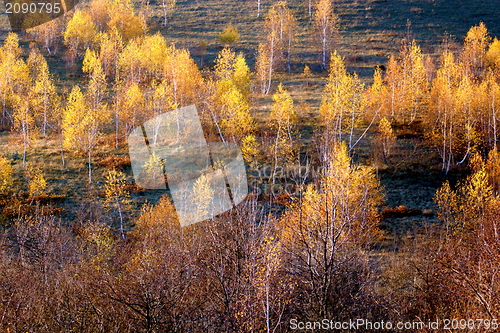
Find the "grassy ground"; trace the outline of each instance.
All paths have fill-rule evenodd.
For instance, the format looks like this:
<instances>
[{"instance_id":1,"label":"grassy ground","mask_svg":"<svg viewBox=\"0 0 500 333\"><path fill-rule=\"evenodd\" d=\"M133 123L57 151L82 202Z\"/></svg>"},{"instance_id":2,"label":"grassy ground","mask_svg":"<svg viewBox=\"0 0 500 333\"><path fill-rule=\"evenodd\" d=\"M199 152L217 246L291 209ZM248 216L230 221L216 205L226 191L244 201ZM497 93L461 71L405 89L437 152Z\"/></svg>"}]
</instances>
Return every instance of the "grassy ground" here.
<instances>
[{"instance_id":1,"label":"grassy ground","mask_svg":"<svg viewBox=\"0 0 500 333\"><path fill-rule=\"evenodd\" d=\"M407 34L407 27L410 22L410 34L421 45L425 53L432 54L438 52L444 39L448 38L450 42L460 43L470 27L483 21L494 37L500 35L500 23L497 17L498 2L490 0L486 1L404 0L386 0L350 1L340 0L333 3L340 18L340 35L337 39L336 46L349 62L351 70L355 70L363 78L371 77L374 65L386 62L388 57L398 51L401 39ZM157 29L176 45L189 48L199 61L199 47L201 40L207 43L206 63L210 64L215 58L216 52L223 47L217 37L229 21L240 31L240 40L234 44L234 49L245 54L253 65L258 44L263 40L263 17L257 19L257 1L236 1L201 0L197 1L178 1L175 11L166 28L161 25L162 17L153 17ZM294 47L294 71L302 71L304 65L308 64L317 70L319 47L314 37L315 31L307 12L307 1L292 0L288 2L298 20L297 41ZM262 1L264 15L272 1Z\"/></svg>"}]
</instances>

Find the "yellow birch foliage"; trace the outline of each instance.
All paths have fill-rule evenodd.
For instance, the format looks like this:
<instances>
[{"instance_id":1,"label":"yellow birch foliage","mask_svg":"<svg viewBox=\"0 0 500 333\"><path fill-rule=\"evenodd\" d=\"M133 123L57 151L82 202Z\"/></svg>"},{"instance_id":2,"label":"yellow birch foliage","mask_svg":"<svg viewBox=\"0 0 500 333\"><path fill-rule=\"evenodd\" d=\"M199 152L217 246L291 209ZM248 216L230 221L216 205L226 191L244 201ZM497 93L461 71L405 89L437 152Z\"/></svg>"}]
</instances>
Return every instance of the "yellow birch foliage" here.
<instances>
[{"instance_id":1,"label":"yellow birch foliage","mask_svg":"<svg viewBox=\"0 0 500 333\"><path fill-rule=\"evenodd\" d=\"M250 70L243 55L241 54L236 55L230 48L224 48L217 56L215 67L215 73L218 84L219 93L221 93L220 89L224 89L227 85L227 80L233 83L246 99L248 99L250 94Z\"/></svg>"},{"instance_id":2,"label":"yellow birch foliage","mask_svg":"<svg viewBox=\"0 0 500 333\"><path fill-rule=\"evenodd\" d=\"M88 124L89 119L86 117L86 113L88 113L89 107L85 98L78 85L73 87L73 88L68 98L66 107L63 113L62 126L64 141L63 146L68 149L77 147L82 149L83 142L79 139L83 132L84 133L85 128Z\"/></svg>"},{"instance_id":3,"label":"yellow birch foliage","mask_svg":"<svg viewBox=\"0 0 500 333\"><path fill-rule=\"evenodd\" d=\"M39 195L43 194L46 188L47 184L42 170L39 168L31 166L28 166L27 172L27 176L29 193L29 197L32 198Z\"/></svg>"},{"instance_id":4,"label":"yellow birch foliage","mask_svg":"<svg viewBox=\"0 0 500 333\"><path fill-rule=\"evenodd\" d=\"M65 45L72 49L78 55L83 55L83 51L90 47L94 43L97 32L97 28L93 21L91 15L84 11L77 10L69 21L63 35Z\"/></svg>"},{"instance_id":5,"label":"yellow birch foliage","mask_svg":"<svg viewBox=\"0 0 500 333\"><path fill-rule=\"evenodd\" d=\"M9 191L12 185L13 179L13 170L11 165L9 161L3 157L0 156L0 193L5 193Z\"/></svg>"},{"instance_id":6,"label":"yellow birch foliage","mask_svg":"<svg viewBox=\"0 0 500 333\"><path fill-rule=\"evenodd\" d=\"M459 142L459 137L463 132L455 106L456 94L462 79L463 68L460 64L456 62L454 55L450 52L443 52L440 66L437 70L436 77L433 81L430 96L429 111L425 113L424 122L428 125L431 130L432 143L437 147L442 160L442 169L449 169L457 151L457 145Z\"/></svg>"},{"instance_id":7,"label":"yellow birch foliage","mask_svg":"<svg viewBox=\"0 0 500 333\"><path fill-rule=\"evenodd\" d=\"M500 41L496 38L494 38L492 43L488 46L488 50L486 54L486 63L491 67L497 70L500 69Z\"/></svg>"},{"instance_id":8,"label":"yellow birch foliage","mask_svg":"<svg viewBox=\"0 0 500 333\"><path fill-rule=\"evenodd\" d=\"M137 16L134 11L134 5L132 1L128 0L114 0L112 1L106 1L103 6L105 11L102 16L102 20L100 21L101 31L106 31L107 29L116 30L124 41L128 41L134 38L144 35L147 30L147 26L143 16Z\"/></svg>"},{"instance_id":9,"label":"yellow birch foliage","mask_svg":"<svg viewBox=\"0 0 500 333\"><path fill-rule=\"evenodd\" d=\"M273 96L273 100L274 102L272 107L270 116L271 120L271 127L277 131L281 134L287 135L291 135L292 131L292 127L296 124L297 120L297 114L295 113L293 100L288 92L281 83L278 86L277 92Z\"/></svg>"},{"instance_id":10,"label":"yellow birch foliage","mask_svg":"<svg viewBox=\"0 0 500 333\"><path fill-rule=\"evenodd\" d=\"M88 11L99 32L106 32L115 30L124 41L128 41L134 38L145 35L147 28L144 15L137 16L134 12L134 5L132 1L128 0L92 0Z\"/></svg>"},{"instance_id":11,"label":"yellow birch foliage","mask_svg":"<svg viewBox=\"0 0 500 333\"><path fill-rule=\"evenodd\" d=\"M229 136L234 141L239 140L248 135L254 129L255 125L250 113L250 109L248 104L250 89L249 70L243 55L237 55L229 48L224 48L217 57L215 69L216 80L213 85L214 89L210 99L214 111L215 121L220 124L223 136Z\"/></svg>"},{"instance_id":12,"label":"yellow birch foliage","mask_svg":"<svg viewBox=\"0 0 500 333\"><path fill-rule=\"evenodd\" d=\"M104 73L108 79L113 79L116 77L118 69L118 60L122 51L123 51L124 45L122 38L118 31L115 29L110 29L110 31L103 33L99 35L99 57L102 64Z\"/></svg>"},{"instance_id":13,"label":"yellow birch foliage","mask_svg":"<svg viewBox=\"0 0 500 333\"><path fill-rule=\"evenodd\" d=\"M219 36L220 41L224 44L232 44L239 39L239 34L238 29L234 27L230 22Z\"/></svg>"},{"instance_id":14,"label":"yellow birch foliage","mask_svg":"<svg viewBox=\"0 0 500 333\"><path fill-rule=\"evenodd\" d=\"M279 57L281 61L286 59L286 63L288 71L292 70L291 69L291 51L296 33L297 33L297 23L295 18L292 12L288 6L287 1L278 1L273 7L276 13L276 18L278 22L278 36L281 46L281 54Z\"/></svg>"},{"instance_id":15,"label":"yellow birch foliage","mask_svg":"<svg viewBox=\"0 0 500 333\"><path fill-rule=\"evenodd\" d=\"M107 105L104 101L105 92L107 84L100 59L94 51L87 49L83 63L83 72L87 73L89 78L89 82L85 97L89 106L81 120L87 125L84 129L85 137L83 144L88 157L89 171L89 182L92 182L91 171L91 153L96 144L101 134L100 131L103 124L109 120L110 116Z\"/></svg>"},{"instance_id":16,"label":"yellow birch foliage","mask_svg":"<svg viewBox=\"0 0 500 333\"><path fill-rule=\"evenodd\" d=\"M120 123L124 124L125 128L125 133L128 133L140 124L147 116L144 111L145 107L145 100L144 95L141 89L138 85L134 83L127 88L124 88L125 91L119 92L120 96L116 106L115 106L118 110L117 115Z\"/></svg>"},{"instance_id":17,"label":"yellow birch foliage","mask_svg":"<svg viewBox=\"0 0 500 333\"><path fill-rule=\"evenodd\" d=\"M311 184L307 187L301 201L293 204L280 220L281 240L288 253L293 257L294 270L301 272L312 279L309 283L316 282L328 289L323 279L333 277L337 270L334 265L328 263L342 262L350 256L346 253L357 253L373 242L380 236L378 208L383 198L373 167L351 165L346 144L336 144L326 162L323 175L319 181L316 189ZM305 273L318 272L310 276Z\"/></svg>"},{"instance_id":18,"label":"yellow birch foliage","mask_svg":"<svg viewBox=\"0 0 500 333\"><path fill-rule=\"evenodd\" d=\"M455 149L463 158L467 157L478 148L479 143L479 136L476 130L479 119L478 118L478 114L480 111L480 107L478 103L479 92L478 87L468 76L464 76L456 90L454 97L454 124L455 130L458 135L456 140Z\"/></svg>"},{"instance_id":19,"label":"yellow birch foliage","mask_svg":"<svg viewBox=\"0 0 500 333\"><path fill-rule=\"evenodd\" d=\"M180 106L179 103L175 102L174 87L164 80L164 81L156 85L152 84L153 92L148 101L149 116L154 116L159 115L167 111L170 111L176 109Z\"/></svg>"},{"instance_id":20,"label":"yellow birch foliage","mask_svg":"<svg viewBox=\"0 0 500 333\"><path fill-rule=\"evenodd\" d=\"M142 41L142 49L140 52L143 69L150 75L150 78L159 78L164 74L165 66L172 58L176 53L175 47L167 45L167 42L163 36L159 33L155 33L154 35L148 35L141 39Z\"/></svg>"},{"instance_id":21,"label":"yellow birch foliage","mask_svg":"<svg viewBox=\"0 0 500 333\"><path fill-rule=\"evenodd\" d=\"M215 63L215 73L217 80L228 80L232 79L236 60L236 56L235 52L231 50L232 49L228 47L226 47L220 51L217 56Z\"/></svg>"},{"instance_id":22,"label":"yellow birch foliage","mask_svg":"<svg viewBox=\"0 0 500 333\"><path fill-rule=\"evenodd\" d=\"M291 221L290 228L283 231L291 233L284 238L288 241L293 241L297 228L303 227L307 238L322 237L319 235L328 235L330 229L336 230L337 235L330 234L328 241L336 241L335 237L341 236L337 241L360 245L374 240L380 233L379 228L378 205L382 202L383 196L373 168L359 165L352 165L345 144L336 144L327 163L323 177L319 181L318 190L311 186L307 187L302 204L290 210L282 221ZM307 243L314 245L313 239L309 239Z\"/></svg>"},{"instance_id":23,"label":"yellow birch foliage","mask_svg":"<svg viewBox=\"0 0 500 333\"><path fill-rule=\"evenodd\" d=\"M303 70L303 74L302 72L301 77L305 82L305 85L308 86L309 86L309 79L311 78L312 74L310 67L307 65L306 64Z\"/></svg>"},{"instance_id":24,"label":"yellow birch foliage","mask_svg":"<svg viewBox=\"0 0 500 333\"><path fill-rule=\"evenodd\" d=\"M241 53L236 56L234 67L233 80L236 86L243 96L248 99L250 96L251 91L250 88L250 70L244 57Z\"/></svg>"},{"instance_id":25,"label":"yellow birch foliage","mask_svg":"<svg viewBox=\"0 0 500 333\"><path fill-rule=\"evenodd\" d=\"M423 58L420 47L413 41L411 44L411 49L410 51L403 60L405 64L403 68L406 77L405 84L406 82L405 93L406 99L404 103L405 113L402 118L403 122L413 122L426 106L429 87L429 82L427 76L427 71L425 67Z\"/></svg>"},{"instance_id":26,"label":"yellow birch foliage","mask_svg":"<svg viewBox=\"0 0 500 333\"><path fill-rule=\"evenodd\" d=\"M251 167L256 168L258 165L259 158L261 155L259 142L258 141L254 134L249 134L242 139L241 147L242 155L244 159Z\"/></svg>"},{"instance_id":27,"label":"yellow birch foliage","mask_svg":"<svg viewBox=\"0 0 500 333\"><path fill-rule=\"evenodd\" d=\"M1 120L4 125L12 125L11 100L14 92L15 82L19 80L16 76L17 72L13 70L16 66L18 68L23 59L20 59L21 54L21 50L19 46L19 42L18 35L14 33L9 33L6 38L3 45L0 48L0 73L3 73L0 76L0 98L2 110L2 116Z\"/></svg>"},{"instance_id":28,"label":"yellow birch foliage","mask_svg":"<svg viewBox=\"0 0 500 333\"><path fill-rule=\"evenodd\" d=\"M112 0L92 0L89 5L88 12L91 16L92 20L100 32L107 30L107 25L111 18L110 16L111 14Z\"/></svg>"},{"instance_id":29,"label":"yellow birch foliage","mask_svg":"<svg viewBox=\"0 0 500 333\"><path fill-rule=\"evenodd\" d=\"M489 177L489 183L492 185L495 196L500 196L500 155L497 149L495 148L489 152L487 161L485 165L485 170Z\"/></svg>"},{"instance_id":30,"label":"yellow birch foliage","mask_svg":"<svg viewBox=\"0 0 500 333\"><path fill-rule=\"evenodd\" d=\"M286 277L282 272L284 265L284 257L283 253L287 250L283 247L279 238L272 234L265 236L258 248L258 257L255 264L256 268L253 280L256 291L256 299L259 304L263 304L264 316L266 318L265 327L271 327L277 320L275 315L287 306L292 300L291 294L294 293L295 283ZM247 326L251 330L259 329L259 323L255 322L250 324L247 318L242 324ZM261 323L261 330L264 330L264 323Z\"/></svg>"},{"instance_id":31,"label":"yellow birch foliage","mask_svg":"<svg viewBox=\"0 0 500 333\"><path fill-rule=\"evenodd\" d=\"M221 126L223 133L231 138L235 143L247 135L254 130L255 124L253 119L250 114L250 110L247 102L242 94L234 84L229 84L227 89L224 89L220 97L221 108Z\"/></svg>"},{"instance_id":32,"label":"yellow birch foliage","mask_svg":"<svg viewBox=\"0 0 500 333\"><path fill-rule=\"evenodd\" d=\"M105 205L109 208L115 205L118 200L129 197L130 193L126 190L126 178L124 173L120 171L114 170L109 170L106 176L105 187Z\"/></svg>"},{"instance_id":33,"label":"yellow birch foliage","mask_svg":"<svg viewBox=\"0 0 500 333\"><path fill-rule=\"evenodd\" d=\"M387 67L386 80L389 93L388 102L390 113L385 111L384 116L388 117L391 123L410 123L415 121L427 104L429 85L427 70L420 48L413 40L409 45L405 45L402 49L398 58L391 56Z\"/></svg>"},{"instance_id":34,"label":"yellow birch foliage","mask_svg":"<svg viewBox=\"0 0 500 333\"><path fill-rule=\"evenodd\" d=\"M293 17L290 13L285 1L281 1L271 7L266 15L265 26L264 25L266 39L263 43L259 44L257 60L256 64L258 80L262 93L267 95L271 89L273 75L277 68L281 65L284 58L284 49L285 44L290 43L293 36Z\"/></svg>"},{"instance_id":35,"label":"yellow birch foliage","mask_svg":"<svg viewBox=\"0 0 500 333\"><path fill-rule=\"evenodd\" d=\"M125 238L124 228L123 205L127 204L127 199L130 195L126 188L126 178L124 173L120 171L114 170L109 170L106 176L105 187L105 200L104 205L107 210L114 208L118 211L119 217L121 238Z\"/></svg>"},{"instance_id":36,"label":"yellow birch foliage","mask_svg":"<svg viewBox=\"0 0 500 333\"><path fill-rule=\"evenodd\" d=\"M88 74L89 79L89 83L88 88L86 94L92 108L97 112L102 112L103 106L104 108L103 102L107 83L100 59L94 51L87 49L85 56L83 60L83 64L82 71Z\"/></svg>"},{"instance_id":37,"label":"yellow birch foliage","mask_svg":"<svg viewBox=\"0 0 500 333\"><path fill-rule=\"evenodd\" d=\"M471 231L487 217L487 212L494 204L498 203L498 198L494 193L494 189L490 181L490 176L487 172L487 168L491 169L491 165L485 164L478 155L474 160L474 165L475 171L462 183L457 186L457 190L453 191L447 181L436 193L435 200L438 207L439 216L454 232Z\"/></svg>"},{"instance_id":38,"label":"yellow birch foliage","mask_svg":"<svg viewBox=\"0 0 500 333\"><path fill-rule=\"evenodd\" d=\"M388 62L387 67L385 78L387 83L388 91L388 106L389 112L383 112L384 116L388 117L390 112L390 122L394 123L400 118L399 113L403 106L403 99L402 101L403 93L403 71L402 67L393 55L391 55Z\"/></svg>"},{"instance_id":39,"label":"yellow birch foliage","mask_svg":"<svg viewBox=\"0 0 500 333\"><path fill-rule=\"evenodd\" d=\"M181 228L175 208L167 195L163 195L160 199L157 205L145 205L139 217L135 222L135 227L130 233L132 238L143 242L150 249L162 249L166 245L172 245L180 239L176 239L180 236ZM137 256L147 248L138 248Z\"/></svg>"},{"instance_id":40,"label":"yellow birch foliage","mask_svg":"<svg viewBox=\"0 0 500 333\"><path fill-rule=\"evenodd\" d=\"M261 93L264 94L266 93L269 82L267 81L271 80L274 69L271 65L269 51L264 43L260 43L258 47L257 57L256 61L257 81L259 85Z\"/></svg>"},{"instance_id":41,"label":"yellow birch foliage","mask_svg":"<svg viewBox=\"0 0 500 333\"><path fill-rule=\"evenodd\" d=\"M376 138L376 143L379 147L378 148L382 150L382 155L383 161L387 163L388 158L393 147L396 141L396 137L392 129L392 127L388 120L385 117L380 120L378 128L378 134Z\"/></svg>"},{"instance_id":42,"label":"yellow birch foliage","mask_svg":"<svg viewBox=\"0 0 500 333\"><path fill-rule=\"evenodd\" d=\"M192 203L196 209L195 216L202 217L209 216L210 210L209 212L210 205L213 199L214 192L210 185L206 175L202 174L195 182L193 188L193 192L194 194Z\"/></svg>"},{"instance_id":43,"label":"yellow birch foliage","mask_svg":"<svg viewBox=\"0 0 500 333\"><path fill-rule=\"evenodd\" d=\"M128 41L140 36L143 36L147 30L147 26L145 21L143 17L135 15L132 10L131 12L120 12L116 13L113 17L108 23L109 29L116 29L119 33L121 37L124 41Z\"/></svg>"},{"instance_id":44,"label":"yellow birch foliage","mask_svg":"<svg viewBox=\"0 0 500 333\"><path fill-rule=\"evenodd\" d=\"M143 166L144 180L149 187L157 187L157 186L165 183L165 179L163 173L158 170L163 170L163 166L161 158L154 152L149 156L149 158Z\"/></svg>"},{"instance_id":45,"label":"yellow birch foliage","mask_svg":"<svg viewBox=\"0 0 500 333\"><path fill-rule=\"evenodd\" d=\"M294 145L295 125L297 121L297 116L294 109L294 104L290 94L286 91L281 83L279 83L277 92L273 96L273 104L270 117L270 126L275 132L275 141L272 154L274 157L274 163L273 182L277 166L293 163L294 159L296 158L294 152Z\"/></svg>"},{"instance_id":46,"label":"yellow birch foliage","mask_svg":"<svg viewBox=\"0 0 500 333\"><path fill-rule=\"evenodd\" d=\"M385 118L390 117L389 91L386 85L383 80L382 71L380 67L377 67L374 72L373 79L373 84L366 90L365 97L366 102L365 107L365 120L369 122L373 120L379 120L376 118L383 117Z\"/></svg>"},{"instance_id":47,"label":"yellow birch foliage","mask_svg":"<svg viewBox=\"0 0 500 333\"><path fill-rule=\"evenodd\" d=\"M43 135L46 136L48 132L49 127L55 127L55 125L59 125L60 113L60 98L56 91L56 87L53 79L49 71L48 65L44 57L39 52L33 51L30 55L27 61L32 73L33 83L31 90L31 105L37 126L41 129Z\"/></svg>"},{"instance_id":48,"label":"yellow birch foliage","mask_svg":"<svg viewBox=\"0 0 500 333\"><path fill-rule=\"evenodd\" d=\"M34 112L31 105L33 96L31 77L30 75L29 68L23 59L17 59L12 65L10 69L12 73L11 89L11 93L9 97L9 101L12 107L13 111L12 117L14 121L14 125L13 130L20 134L23 144L23 162L25 162L27 148L30 144L36 133Z\"/></svg>"},{"instance_id":49,"label":"yellow birch foliage","mask_svg":"<svg viewBox=\"0 0 500 333\"><path fill-rule=\"evenodd\" d=\"M482 76L486 58L487 48L491 40L486 27L482 21L479 25L470 28L465 38L463 51L461 55L461 60L466 69L466 75L468 75L472 78L477 78Z\"/></svg>"},{"instance_id":50,"label":"yellow birch foliage","mask_svg":"<svg viewBox=\"0 0 500 333\"><path fill-rule=\"evenodd\" d=\"M163 61L163 80L169 84L172 87L174 102L180 106L190 105L197 102L200 97L200 89L203 82L203 79L197 65L191 57L189 51L184 49L172 49L172 56Z\"/></svg>"},{"instance_id":51,"label":"yellow birch foliage","mask_svg":"<svg viewBox=\"0 0 500 333\"><path fill-rule=\"evenodd\" d=\"M363 86L356 74L349 74L345 67L344 60L336 51L331 55L329 75L327 84L324 89L320 107L320 114L322 123L329 137L334 137L340 140L342 139L342 132L356 125L361 119L361 112L363 104Z\"/></svg>"},{"instance_id":52,"label":"yellow birch foliage","mask_svg":"<svg viewBox=\"0 0 500 333\"><path fill-rule=\"evenodd\" d=\"M97 112L91 108L90 104L81 91L78 85L73 87L67 101L66 107L63 113L62 125L64 141L63 146L68 149L78 150L89 154L96 144L100 134L100 127L107 118L107 115L101 112Z\"/></svg>"},{"instance_id":53,"label":"yellow birch foliage","mask_svg":"<svg viewBox=\"0 0 500 333\"><path fill-rule=\"evenodd\" d=\"M85 223L85 227L80 234L85 243L86 247L86 252L89 256L88 263L92 265L94 269L98 271L103 269L109 262L109 260L114 252L116 243L115 238L109 226L101 225L94 223Z\"/></svg>"},{"instance_id":54,"label":"yellow birch foliage","mask_svg":"<svg viewBox=\"0 0 500 333\"><path fill-rule=\"evenodd\" d=\"M153 35L149 35L130 41L119 55L118 62L119 76L126 84L135 83L148 83L155 79L160 79L163 75L166 66L171 66L175 48L167 46L166 39L159 33Z\"/></svg>"},{"instance_id":55,"label":"yellow birch foliage","mask_svg":"<svg viewBox=\"0 0 500 333\"><path fill-rule=\"evenodd\" d=\"M466 183L466 186L462 190L463 194L466 199L462 206L462 208L469 221L475 216L482 217L485 212L488 205L494 200L493 195L493 189L488 180L488 176L483 165L480 170L479 170L470 177Z\"/></svg>"},{"instance_id":56,"label":"yellow birch foliage","mask_svg":"<svg viewBox=\"0 0 500 333\"><path fill-rule=\"evenodd\" d=\"M338 32L339 19L336 13L334 13L332 1L330 0L320 0L316 5L316 10L314 16L314 23L318 32L320 45L321 45L321 60L323 65L326 69L327 61L327 57L331 50L333 43L333 36Z\"/></svg>"},{"instance_id":57,"label":"yellow birch foliage","mask_svg":"<svg viewBox=\"0 0 500 333\"><path fill-rule=\"evenodd\" d=\"M477 116L480 124L478 128L481 132L481 144L485 146L489 149L496 149L499 133L500 93L500 85L497 79L497 76L492 69L488 69L483 80L478 87L478 90L476 94L476 99L478 99Z\"/></svg>"},{"instance_id":58,"label":"yellow birch foliage","mask_svg":"<svg viewBox=\"0 0 500 333\"><path fill-rule=\"evenodd\" d=\"M119 55L118 62L118 72L119 78L128 84L133 83L139 84L144 82L148 79L147 75L148 73L144 67L143 49L141 44L141 39L130 41Z\"/></svg>"}]
</instances>

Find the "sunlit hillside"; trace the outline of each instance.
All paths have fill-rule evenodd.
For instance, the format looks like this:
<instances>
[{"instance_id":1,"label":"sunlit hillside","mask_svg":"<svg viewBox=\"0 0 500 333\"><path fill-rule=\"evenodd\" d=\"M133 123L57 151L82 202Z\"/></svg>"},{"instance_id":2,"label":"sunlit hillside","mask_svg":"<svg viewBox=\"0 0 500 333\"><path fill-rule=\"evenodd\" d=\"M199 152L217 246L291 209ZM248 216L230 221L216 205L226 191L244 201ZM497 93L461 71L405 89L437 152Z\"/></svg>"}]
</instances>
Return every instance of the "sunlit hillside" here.
<instances>
[{"instance_id":1,"label":"sunlit hillside","mask_svg":"<svg viewBox=\"0 0 500 333\"><path fill-rule=\"evenodd\" d=\"M1 16L0 81L0 332L276 332L333 330L357 332L397 332L498 331L500 288L496 278L499 266L500 158L498 153L500 110L500 29L496 2L427 0L343 1L320 0L282 1L164 0L160 1L86 0L54 21L48 11L73 4L54 1L44 4L9 3Z\"/></svg>"}]
</instances>

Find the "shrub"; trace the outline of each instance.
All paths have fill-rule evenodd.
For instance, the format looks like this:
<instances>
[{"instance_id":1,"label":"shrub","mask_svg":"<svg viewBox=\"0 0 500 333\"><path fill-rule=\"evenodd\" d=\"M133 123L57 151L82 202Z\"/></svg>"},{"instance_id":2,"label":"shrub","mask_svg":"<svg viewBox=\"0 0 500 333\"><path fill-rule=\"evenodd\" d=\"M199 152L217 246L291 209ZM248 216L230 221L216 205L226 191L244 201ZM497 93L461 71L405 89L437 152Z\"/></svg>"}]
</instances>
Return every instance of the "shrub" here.
<instances>
[{"instance_id":1,"label":"shrub","mask_svg":"<svg viewBox=\"0 0 500 333\"><path fill-rule=\"evenodd\" d=\"M238 28L233 27L231 23L229 23L224 30L219 36L220 41L225 44L232 44L237 40L239 39L239 33L237 29Z\"/></svg>"}]
</instances>

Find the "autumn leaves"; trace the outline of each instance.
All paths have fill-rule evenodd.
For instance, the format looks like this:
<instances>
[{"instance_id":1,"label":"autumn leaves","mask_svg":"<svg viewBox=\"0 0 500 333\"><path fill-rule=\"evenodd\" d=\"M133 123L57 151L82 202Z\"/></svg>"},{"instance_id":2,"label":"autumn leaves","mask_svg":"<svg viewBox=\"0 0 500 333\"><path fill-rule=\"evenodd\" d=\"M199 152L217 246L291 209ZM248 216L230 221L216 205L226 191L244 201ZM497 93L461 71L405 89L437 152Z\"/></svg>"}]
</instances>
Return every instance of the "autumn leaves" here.
<instances>
[{"instance_id":1,"label":"autumn leaves","mask_svg":"<svg viewBox=\"0 0 500 333\"><path fill-rule=\"evenodd\" d=\"M286 1L279 1L271 7L267 13L264 26L266 38L264 42L259 44L256 65L257 79L262 93L267 95L270 91L273 74L277 69L285 65L288 71L291 72L291 56L296 37L298 25L297 19L292 11L288 6ZM328 58L332 49L339 26L339 20L338 16L334 11L331 0L322 0L317 2L313 21L314 25L321 49L321 63L323 68L327 68Z\"/></svg>"},{"instance_id":2,"label":"autumn leaves","mask_svg":"<svg viewBox=\"0 0 500 333\"><path fill-rule=\"evenodd\" d=\"M45 59L36 49L32 49L26 62L21 56L21 50L17 36L10 33L0 50L0 67L3 74L0 80L0 91L2 106L2 114L0 122L3 126L12 126L13 130L20 135L23 145L23 164L26 159L26 151L35 135L39 128L44 136L48 134L51 128L56 127L55 119L59 110L60 100L54 81L50 73Z\"/></svg>"}]
</instances>

